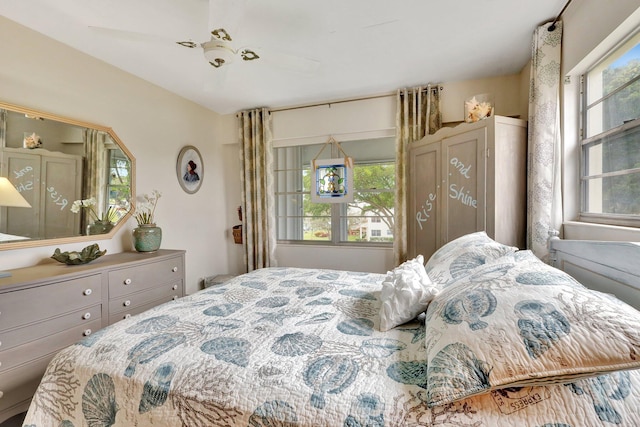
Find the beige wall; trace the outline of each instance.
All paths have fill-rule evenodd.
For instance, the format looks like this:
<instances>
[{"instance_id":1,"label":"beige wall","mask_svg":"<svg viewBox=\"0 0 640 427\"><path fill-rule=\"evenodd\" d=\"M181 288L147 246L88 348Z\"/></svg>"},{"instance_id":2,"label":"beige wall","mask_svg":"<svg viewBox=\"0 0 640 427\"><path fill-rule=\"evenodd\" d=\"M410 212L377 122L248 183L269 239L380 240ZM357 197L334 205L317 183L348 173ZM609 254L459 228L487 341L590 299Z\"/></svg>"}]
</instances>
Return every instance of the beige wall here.
<instances>
[{"instance_id":1,"label":"beige wall","mask_svg":"<svg viewBox=\"0 0 640 427\"><path fill-rule=\"evenodd\" d=\"M156 214L157 222L163 229L163 248L187 249L187 293L195 291L203 277L218 273L229 273L231 268L230 258L236 250L227 231L235 213L235 206L228 206L226 182L236 183L228 177L237 176L237 170L229 170L228 158L238 158L223 148L224 143L235 141L235 117L219 115L113 67L43 36L0 16L0 55L2 62L0 69L0 97L3 101L113 128L135 157L137 164L137 194L150 193L154 188L163 193ZM182 191L176 178L175 165L180 148L188 144L196 146L204 158L204 180L199 191L191 195ZM40 248L0 251L0 270L33 265L45 261L56 247L46 246ZM136 221L130 220L113 239L96 241L111 254L132 249L131 232ZM87 244L60 245L61 250L79 250Z\"/></svg>"},{"instance_id":2,"label":"beige wall","mask_svg":"<svg viewBox=\"0 0 640 427\"><path fill-rule=\"evenodd\" d=\"M311 144L325 142L330 135L340 141L395 136L396 94L387 94L368 99L337 102L277 111L272 114L274 146L283 146L295 144ZM385 273L393 268L393 252L391 248L380 248L311 246L296 244L279 244L276 250L276 257L279 265L286 266L328 268ZM496 114L526 118L528 105L522 98L522 76L518 74L490 78L456 82L442 82L441 104L444 123L453 124L464 120L464 101L474 95L482 93L491 93L495 102Z\"/></svg>"}]
</instances>

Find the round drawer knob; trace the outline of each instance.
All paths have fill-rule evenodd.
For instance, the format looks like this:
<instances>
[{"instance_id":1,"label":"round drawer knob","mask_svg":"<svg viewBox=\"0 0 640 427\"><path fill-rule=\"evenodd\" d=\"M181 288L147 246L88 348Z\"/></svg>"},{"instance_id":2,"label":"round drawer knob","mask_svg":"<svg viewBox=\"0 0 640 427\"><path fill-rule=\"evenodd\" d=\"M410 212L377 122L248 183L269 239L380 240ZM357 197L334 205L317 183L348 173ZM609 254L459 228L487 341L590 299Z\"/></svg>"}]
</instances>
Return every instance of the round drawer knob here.
<instances>
[{"instance_id":1,"label":"round drawer knob","mask_svg":"<svg viewBox=\"0 0 640 427\"><path fill-rule=\"evenodd\" d=\"M178 271L178 267L176 266L175 265L172 269L172 272L176 272Z\"/></svg>"},{"instance_id":2,"label":"round drawer knob","mask_svg":"<svg viewBox=\"0 0 640 427\"><path fill-rule=\"evenodd\" d=\"M126 285L128 285L132 283L132 280L130 278L126 278L128 279L125 279L123 283Z\"/></svg>"},{"instance_id":3,"label":"round drawer knob","mask_svg":"<svg viewBox=\"0 0 640 427\"><path fill-rule=\"evenodd\" d=\"M87 320L88 319L91 317L91 314L92 313L88 312L83 315L83 319Z\"/></svg>"},{"instance_id":4,"label":"round drawer knob","mask_svg":"<svg viewBox=\"0 0 640 427\"><path fill-rule=\"evenodd\" d=\"M173 296L173 300L177 300L178 298L178 296Z\"/></svg>"},{"instance_id":5,"label":"round drawer knob","mask_svg":"<svg viewBox=\"0 0 640 427\"><path fill-rule=\"evenodd\" d=\"M173 285L172 289L175 290L179 289L178 288L178 285Z\"/></svg>"},{"instance_id":6,"label":"round drawer knob","mask_svg":"<svg viewBox=\"0 0 640 427\"><path fill-rule=\"evenodd\" d=\"M90 289L86 289L83 293L84 295L88 296L92 294L92 289L88 288Z\"/></svg>"},{"instance_id":7,"label":"round drawer knob","mask_svg":"<svg viewBox=\"0 0 640 427\"><path fill-rule=\"evenodd\" d=\"M1 390L0 392L0 398L4 397L3 396L3 392Z\"/></svg>"},{"instance_id":8,"label":"round drawer knob","mask_svg":"<svg viewBox=\"0 0 640 427\"><path fill-rule=\"evenodd\" d=\"M127 313L124 317L124 319L129 319L131 316L131 314Z\"/></svg>"},{"instance_id":9,"label":"round drawer knob","mask_svg":"<svg viewBox=\"0 0 640 427\"><path fill-rule=\"evenodd\" d=\"M126 300L123 304L125 306L130 306L131 302L130 300Z\"/></svg>"},{"instance_id":10,"label":"round drawer knob","mask_svg":"<svg viewBox=\"0 0 640 427\"><path fill-rule=\"evenodd\" d=\"M89 336L92 332L92 330L90 329L86 329L83 333L84 336Z\"/></svg>"}]
</instances>

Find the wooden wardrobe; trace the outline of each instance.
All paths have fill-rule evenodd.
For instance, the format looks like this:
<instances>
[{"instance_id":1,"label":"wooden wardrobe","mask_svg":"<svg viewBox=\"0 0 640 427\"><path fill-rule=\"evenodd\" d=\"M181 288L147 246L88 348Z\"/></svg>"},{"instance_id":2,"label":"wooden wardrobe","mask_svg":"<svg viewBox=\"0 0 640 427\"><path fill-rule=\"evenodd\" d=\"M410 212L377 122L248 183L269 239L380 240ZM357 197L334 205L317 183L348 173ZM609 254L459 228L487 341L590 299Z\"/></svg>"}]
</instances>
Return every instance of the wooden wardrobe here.
<instances>
[{"instance_id":1,"label":"wooden wardrobe","mask_svg":"<svg viewBox=\"0 0 640 427\"><path fill-rule=\"evenodd\" d=\"M465 234L484 230L490 237L502 243L524 248L526 227L527 177L527 132L526 121L502 116L495 116L473 123L463 123L455 127L447 127L410 145L408 167L408 257L412 258L422 253L426 261L435 251L446 243Z\"/></svg>"}]
</instances>

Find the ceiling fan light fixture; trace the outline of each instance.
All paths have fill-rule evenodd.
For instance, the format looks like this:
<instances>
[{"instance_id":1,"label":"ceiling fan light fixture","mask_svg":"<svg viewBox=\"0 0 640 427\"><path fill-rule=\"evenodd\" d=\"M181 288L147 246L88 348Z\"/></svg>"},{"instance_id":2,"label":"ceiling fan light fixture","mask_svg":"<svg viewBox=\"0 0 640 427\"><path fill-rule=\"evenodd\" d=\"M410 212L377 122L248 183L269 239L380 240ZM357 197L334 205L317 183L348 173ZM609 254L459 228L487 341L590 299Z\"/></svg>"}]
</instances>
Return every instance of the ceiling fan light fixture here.
<instances>
[{"instance_id":1,"label":"ceiling fan light fixture","mask_svg":"<svg viewBox=\"0 0 640 427\"><path fill-rule=\"evenodd\" d=\"M213 66L217 68L225 64L228 64L232 62L235 55L235 51L226 43L213 40L202 44L204 56L207 61Z\"/></svg>"}]
</instances>

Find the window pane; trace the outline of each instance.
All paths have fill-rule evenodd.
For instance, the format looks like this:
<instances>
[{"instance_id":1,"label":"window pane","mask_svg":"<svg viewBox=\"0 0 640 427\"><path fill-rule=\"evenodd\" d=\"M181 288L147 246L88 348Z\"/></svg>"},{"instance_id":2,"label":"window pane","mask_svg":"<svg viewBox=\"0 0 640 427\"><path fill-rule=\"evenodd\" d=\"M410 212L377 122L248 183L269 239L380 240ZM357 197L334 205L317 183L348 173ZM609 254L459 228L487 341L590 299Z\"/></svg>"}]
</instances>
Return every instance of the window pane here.
<instances>
[{"instance_id":1,"label":"window pane","mask_svg":"<svg viewBox=\"0 0 640 427\"><path fill-rule=\"evenodd\" d=\"M131 165L130 160L119 150L109 150L108 154L109 158L109 170L107 195L109 206L115 207L115 212L111 219L114 222L123 217L130 209L130 198Z\"/></svg>"},{"instance_id":2,"label":"window pane","mask_svg":"<svg viewBox=\"0 0 640 427\"><path fill-rule=\"evenodd\" d=\"M640 215L640 173L630 173L632 174L600 178L591 179L587 181L587 205L585 211L589 213L636 215Z\"/></svg>"},{"instance_id":3,"label":"window pane","mask_svg":"<svg viewBox=\"0 0 640 427\"><path fill-rule=\"evenodd\" d=\"M627 122L634 120L640 117L640 79L622 90L590 107L587 111L587 137L591 137L620 126Z\"/></svg>"},{"instance_id":4,"label":"window pane","mask_svg":"<svg viewBox=\"0 0 640 427\"><path fill-rule=\"evenodd\" d=\"M586 111L582 111L584 120L582 154L582 213L595 216L584 215L585 220L597 222L627 225L636 225L640 209L640 31L624 42L587 72L584 90Z\"/></svg>"},{"instance_id":5,"label":"window pane","mask_svg":"<svg viewBox=\"0 0 640 427\"><path fill-rule=\"evenodd\" d=\"M585 181L585 196L584 211L589 213L638 214L638 206L640 202L640 129L633 128L609 137L604 138L584 146L584 162L585 178L594 177ZM609 174L613 176L598 176Z\"/></svg>"},{"instance_id":6,"label":"window pane","mask_svg":"<svg viewBox=\"0 0 640 427\"><path fill-rule=\"evenodd\" d=\"M324 241L329 243L346 242L393 242L393 216L395 180L395 169L394 138L352 141L339 143L344 152L331 145L320 144L305 146L274 148L275 157L277 234L279 240ZM310 171L310 165L313 159L342 158L345 152L355 160L354 173L354 203L311 203L310 196L313 176Z\"/></svg>"},{"instance_id":7,"label":"window pane","mask_svg":"<svg viewBox=\"0 0 640 427\"><path fill-rule=\"evenodd\" d=\"M584 146L585 175L590 176L628 170L636 168L640 168L640 128L632 128L608 137L603 138Z\"/></svg>"}]
</instances>

